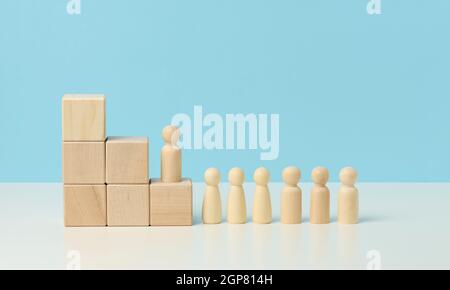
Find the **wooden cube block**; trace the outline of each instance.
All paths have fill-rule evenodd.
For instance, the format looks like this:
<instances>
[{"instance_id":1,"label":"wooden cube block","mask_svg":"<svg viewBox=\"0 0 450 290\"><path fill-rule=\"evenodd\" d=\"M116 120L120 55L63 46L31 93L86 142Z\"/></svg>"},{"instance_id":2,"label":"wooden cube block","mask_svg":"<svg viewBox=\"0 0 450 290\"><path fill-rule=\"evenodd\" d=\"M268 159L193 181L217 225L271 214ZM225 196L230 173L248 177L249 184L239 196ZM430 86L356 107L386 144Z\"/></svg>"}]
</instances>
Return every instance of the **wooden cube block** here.
<instances>
[{"instance_id":1,"label":"wooden cube block","mask_svg":"<svg viewBox=\"0 0 450 290\"><path fill-rule=\"evenodd\" d=\"M63 141L105 141L105 96L101 95L64 95L62 102L62 131Z\"/></svg>"},{"instance_id":2,"label":"wooden cube block","mask_svg":"<svg viewBox=\"0 0 450 290\"><path fill-rule=\"evenodd\" d=\"M161 180L152 180L150 187L150 222L151 226L192 226L193 222L192 199L192 184L191 180L183 179L182 182L176 183L162 183Z\"/></svg>"},{"instance_id":3,"label":"wooden cube block","mask_svg":"<svg viewBox=\"0 0 450 290\"><path fill-rule=\"evenodd\" d=\"M107 221L108 226L150 226L150 201L149 184L144 185L107 185Z\"/></svg>"},{"instance_id":4,"label":"wooden cube block","mask_svg":"<svg viewBox=\"0 0 450 290\"><path fill-rule=\"evenodd\" d=\"M106 180L107 184L149 184L149 163L148 152L149 142L147 137L108 137L106 144Z\"/></svg>"},{"instance_id":5,"label":"wooden cube block","mask_svg":"<svg viewBox=\"0 0 450 290\"><path fill-rule=\"evenodd\" d=\"M105 184L105 158L105 142L63 142L63 182L66 184Z\"/></svg>"},{"instance_id":6,"label":"wooden cube block","mask_svg":"<svg viewBox=\"0 0 450 290\"><path fill-rule=\"evenodd\" d=\"M64 219L66 228L68 227L106 226L106 219L107 215L106 202L107 198L106 193L106 185L64 185Z\"/></svg>"}]
</instances>

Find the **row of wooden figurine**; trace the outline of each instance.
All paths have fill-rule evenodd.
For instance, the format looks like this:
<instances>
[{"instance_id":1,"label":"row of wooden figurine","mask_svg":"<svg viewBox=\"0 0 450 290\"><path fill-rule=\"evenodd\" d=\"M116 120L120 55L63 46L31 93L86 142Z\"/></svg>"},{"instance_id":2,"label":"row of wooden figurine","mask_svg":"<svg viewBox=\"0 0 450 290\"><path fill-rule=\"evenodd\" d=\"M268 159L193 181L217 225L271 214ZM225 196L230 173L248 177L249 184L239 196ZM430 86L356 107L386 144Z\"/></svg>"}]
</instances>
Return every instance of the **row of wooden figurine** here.
<instances>
[{"instance_id":1,"label":"row of wooden figurine","mask_svg":"<svg viewBox=\"0 0 450 290\"><path fill-rule=\"evenodd\" d=\"M285 185L281 193L281 224L300 224L302 220L302 191L298 184L301 178L301 170L295 167L288 167L283 172L283 179ZM357 179L357 170L348 167L341 170L340 175L341 186L338 195L338 224L357 224L359 213L359 193L355 186ZM314 184L311 192L310 219L311 224L330 224L330 191L326 185L330 175L326 168L318 167L313 170L312 177ZM247 222L247 214L245 196L243 185L245 180L244 171L238 168L233 168L229 173L229 179L230 187L227 208L227 222L233 224L243 224ZM206 190L204 196L202 215L204 224L219 224L222 220L222 208L219 187L221 177L218 169L210 168L205 173ZM272 208L269 188L270 174L266 168L258 168L253 175L256 186L254 197L253 216L253 222L259 224L268 224L272 222Z\"/></svg>"}]
</instances>

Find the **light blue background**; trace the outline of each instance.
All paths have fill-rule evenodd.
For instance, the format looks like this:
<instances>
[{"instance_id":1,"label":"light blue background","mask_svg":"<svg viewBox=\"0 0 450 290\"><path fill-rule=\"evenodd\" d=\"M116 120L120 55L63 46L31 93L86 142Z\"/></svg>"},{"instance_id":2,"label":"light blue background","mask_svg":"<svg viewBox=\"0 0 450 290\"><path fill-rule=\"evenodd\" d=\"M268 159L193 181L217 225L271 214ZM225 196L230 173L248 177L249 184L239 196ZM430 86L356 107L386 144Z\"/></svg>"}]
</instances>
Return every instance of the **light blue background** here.
<instances>
[{"instance_id":1,"label":"light blue background","mask_svg":"<svg viewBox=\"0 0 450 290\"><path fill-rule=\"evenodd\" d=\"M383 16L369 16L366 12L367 0L334 1L330 0L138 0L128 1L82 0L82 15L73 17L66 13L66 0L1 0L0 9L0 182L60 181L61 177L61 150L60 101L63 94L69 92L101 92L107 95L107 135L148 135L151 139L151 175L159 176L160 129L178 112L193 114L193 105L202 105L207 113L279 113L281 120L280 159L270 162L259 162L259 152L215 151L188 151L184 153L184 173L199 181L205 168L215 166L225 171L234 166L242 166L248 173L261 165L269 167L277 181L284 165L296 164L304 170L304 180L309 180L309 172L316 165L329 166L335 181L340 167L351 165L359 169L362 181L450 181L450 73L450 0L383 0Z\"/></svg>"}]
</instances>

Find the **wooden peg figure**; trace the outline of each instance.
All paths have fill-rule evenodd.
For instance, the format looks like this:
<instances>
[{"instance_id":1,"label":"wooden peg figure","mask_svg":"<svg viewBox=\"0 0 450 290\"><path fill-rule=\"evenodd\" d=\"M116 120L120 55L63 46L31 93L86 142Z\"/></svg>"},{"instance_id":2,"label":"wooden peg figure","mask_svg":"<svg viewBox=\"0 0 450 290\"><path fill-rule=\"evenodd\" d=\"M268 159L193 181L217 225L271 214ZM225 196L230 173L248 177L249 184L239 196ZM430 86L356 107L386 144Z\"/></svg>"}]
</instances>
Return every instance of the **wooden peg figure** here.
<instances>
[{"instance_id":1,"label":"wooden peg figure","mask_svg":"<svg viewBox=\"0 0 450 290\"><path fill-rule=\"evenodd\" d=\"M206 189L204 197L202 215L204 224L220 224L222 221L222 209L220 193L219 189L220 179L220 173L218 169L214 168L209 168L205 173L204 177L206 185Z\"/></svg>"},{"instance_id":2,"label":"wooden peg figure","mask_svg":"<svg viewBox=\"0 0 450 290\"><path fill-rule=\"evenodd\" d=\"M352 168L348 167L341 170L340 175L341 186L339 191L338 200L338 222L341 224L357 224L359 217L359 193L355 185L358 175L356 170Z\"/></svg>"},{"instance_id":3,"label":"wooden peg figure","mask_svg":"<svg viewBox=\"0 0 450 290\"><path fill-rule=\"evenodd\" d=\"M329 173L327 169L322 167L316 167L312 172L312 179L314 183L313 187L311 191L310 216L310 224L330 224L330 191L326 185L329 179Z\"/></svg>"},{"instance_id":4,"label":"wooden peg figure","mask_svg":"<svg viewBox=\"0 0 450 290\"><path fill-rule=\"evenodd\" d=\"M281 224L302 224L302 191L298 184L301 178L301 172L299 168L293 167L287 167L283 172L282 176L285 183L286 184L281 193Z\"/></svg>"},{"instance_id":5,"label":"wooden peg figure","mask_svg":"<svg viewBox=\"0 0 450 290\"><path fill-rule=\"evenodd\" d=\"M161 154L161 179L163 183L174 183L181 182L182 178L182 156L181 149L177 146L180 136L180 132L178 128L174 126L167 126L162 133L162 137L165 143L162 149Z\"/></svg>"},{"instance_id":6,"label":"wooden peg figure","mask_svg":"<svg viewBox=\"0 0 450 290\"><path fill-rule=\"evenodd\" d=\"M256 184L256 189L254 197L253 218L253 222L257 224L270 224L272 221L272 209L271 202L270 193L268 185L270 180L270 174L268 170L264 168L260 168L255 171L254 176L254 180Z\"/></svg>"},{"instance_id":7,"label":"wooden peg figure","mask_svg":"<svg viewBox=\"0 0 450 290\"><path fill-rule=\"evenodd\" d=\"M245 224L247 221L247 216L245 194L243 186L245 179L245 174L241 169L237 168L233 168L229 173L229 177L230 189L228 197L228 208L227 215L228 223L233 224Z\"/></svg>"}]
</instances>

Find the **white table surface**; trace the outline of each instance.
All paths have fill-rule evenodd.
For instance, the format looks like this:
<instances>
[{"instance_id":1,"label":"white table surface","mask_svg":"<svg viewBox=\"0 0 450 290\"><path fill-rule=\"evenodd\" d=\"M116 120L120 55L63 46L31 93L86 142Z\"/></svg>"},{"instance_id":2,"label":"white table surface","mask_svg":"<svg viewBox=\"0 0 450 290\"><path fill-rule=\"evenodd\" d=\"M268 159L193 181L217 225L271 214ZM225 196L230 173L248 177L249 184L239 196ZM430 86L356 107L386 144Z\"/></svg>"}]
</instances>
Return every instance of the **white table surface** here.
<instances>
[{"instance_id":1,"label":"white table surface","mask_svg":"<svg viewBox=\"0 0 450 290\"><path fill-rule=\"evenodd\" d=\"M310 184L302 185L303 192L304 225L280 225L279 220L279 195L281 184L271 184L274 218L274 223L270 225L231 225L224 223L220 225L206 226L201 224L202 184L194 184L194 209L195 223L194 227L102 228L63 228L63 197L61 184L0 184L0 269L64 269L68 268L95 269L267 269L363 269L375 265L385 269L450 269L450 184L359 184L361 204L361 224L354 226L343 226L335 223L337 184L331 184L333 202L332 207L333 224L313 227L308 222ZM251 215L253 185L249 184L247 188L248 211ZM222 190L222 202L226 204L226 184Z\"/></svg>"}]
</instances>

